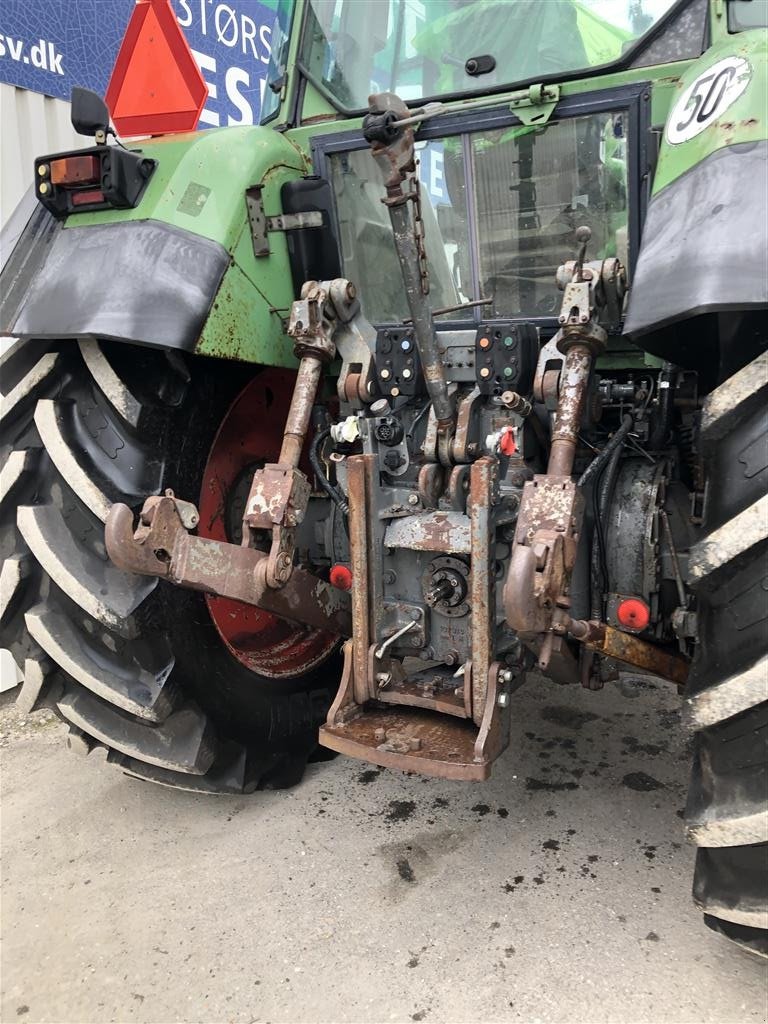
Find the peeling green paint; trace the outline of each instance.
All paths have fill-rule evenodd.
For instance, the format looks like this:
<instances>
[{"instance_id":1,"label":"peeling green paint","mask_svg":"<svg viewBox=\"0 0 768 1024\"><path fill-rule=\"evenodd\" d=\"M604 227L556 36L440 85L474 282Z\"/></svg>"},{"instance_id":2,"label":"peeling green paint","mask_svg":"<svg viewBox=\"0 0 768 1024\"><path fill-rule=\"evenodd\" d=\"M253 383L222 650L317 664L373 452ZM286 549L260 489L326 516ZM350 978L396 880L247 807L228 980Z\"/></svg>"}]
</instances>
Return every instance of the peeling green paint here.
<instances>
[{"instance_id":1,"label":"peeling green paint","mask_svg":"<svg viewBox=\"0 0 768 1024\"><path fill-rule=\"evenodd\" d=\"M749 80L743 92L701 131L687 141L671 143L666 129L660 152L653 190L655 195L687 171L721 148L742 143L756 142L768 138L768 32L758 29L728 36L705 52L700 59L692 63L676 84L670 104L670 114L676 118L680 116L675 107L678 99L716 64L726 58L734 57L744 59L749 69Z\"/></svg>"}]
</instances>

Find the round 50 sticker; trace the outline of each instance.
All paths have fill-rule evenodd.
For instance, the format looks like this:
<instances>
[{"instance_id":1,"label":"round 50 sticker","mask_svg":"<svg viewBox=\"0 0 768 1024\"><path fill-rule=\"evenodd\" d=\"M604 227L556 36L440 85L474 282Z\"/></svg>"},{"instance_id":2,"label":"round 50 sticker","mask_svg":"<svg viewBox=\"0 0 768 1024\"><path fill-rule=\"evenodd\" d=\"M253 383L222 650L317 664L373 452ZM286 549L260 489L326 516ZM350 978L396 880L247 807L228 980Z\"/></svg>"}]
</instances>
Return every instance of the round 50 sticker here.
<instances>
[{"instance_id":1,"label":"round 50 sticker","mask_svg":"<svg viewBox=\"0 0 768 1024\"><path fill-rule=\"evenodd\" d=\"M685 142L698 135L723 114L745 90L752 75L752 70L748 61L740 57L728 57L718 62L701 74L691 86L686 89L675 105L667 121L666 134L669 143L676 144Z\"/></svg>"}]
</instances>

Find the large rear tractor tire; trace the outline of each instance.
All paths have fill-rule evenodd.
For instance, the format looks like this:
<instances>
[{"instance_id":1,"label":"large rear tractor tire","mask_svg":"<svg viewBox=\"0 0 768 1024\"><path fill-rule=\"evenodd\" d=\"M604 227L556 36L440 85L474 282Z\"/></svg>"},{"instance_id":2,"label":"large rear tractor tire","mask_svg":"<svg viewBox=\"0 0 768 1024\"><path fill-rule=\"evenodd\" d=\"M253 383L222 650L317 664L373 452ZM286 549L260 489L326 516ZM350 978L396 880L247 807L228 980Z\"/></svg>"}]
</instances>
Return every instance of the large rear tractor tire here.
<instances>
[{"instance_id":1,"label":"large rear tractor tire","mask_svg":"<svg viewBox=\"0 0 768 1024\"><path fill-rule=\"evenodd\" d=\"M685 813L689 835L698 846L693 892L696 903L704 910L706 924L754 953L768 956L768 774L766 751L768 733L768 363L766 352L718 386L705 400L700 433L706 478L703 537L690 551L689 576L697 597L700 638L685 699L684 718L695 734L693 774Z\"/></svg>"},{"instance_id":2,"label":"large rear tractor tire","mask_svg":"<svg viewBox=\"0 0 768 1024\"><path fill-rule=\"evenodd\" d=\"M26 676L19 700L28 711L47 702L70 726L70 744L83 752L105 747L107 760L134 776L191 790L236 793L297 783L316 746L316 736L339 679L336 638L232 602L224 604L151 578L118 571L106 557L102 527L111 503L122 501L138 510L145 497L170 487L181 497L200 504L200 534L233 540L252 468L276 457L292 382L291 373L164 354L156 350L88 340L52 345L18 341L3 357L0 426L0 551L1 558L0 647L9 647Z\"/></svg>"}]
</instances>

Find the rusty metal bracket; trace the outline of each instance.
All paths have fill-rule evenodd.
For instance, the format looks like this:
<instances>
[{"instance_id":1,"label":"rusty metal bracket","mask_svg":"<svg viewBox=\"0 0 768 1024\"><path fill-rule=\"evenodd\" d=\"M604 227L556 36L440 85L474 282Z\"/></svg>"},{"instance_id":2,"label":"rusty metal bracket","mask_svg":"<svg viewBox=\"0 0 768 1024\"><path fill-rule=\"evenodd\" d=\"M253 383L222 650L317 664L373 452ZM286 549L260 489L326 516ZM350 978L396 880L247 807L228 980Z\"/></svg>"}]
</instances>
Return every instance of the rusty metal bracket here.
<instances>
[{"instance_id":1,"label":"rusty metal bracket","mask_svg":"<svg viewBox=\"0 0 768 1024\"><path fill-rule=\"evenodd\" d=\"M440 713L424 707L373 703L365 707L356 701L355 661L352 640L344 644L344 666L339 690L319 735L320 744L343 754L389 768L453 780L482 781L490 776L492 764L509 743L510 703L502 698L504 672L497 662L490 666L483 688L488 696L479 727L454 713ZM379 701L386 701L388 690L378 695Z\"/></svg>"},{"instance_id":2,"label":"rusty metal bracket","mask_svg":"<svg viewBox=\"0 0 768 1024\"><path fill-rule=\"evenodd\" d=\"M480 727L486 713L488 697L487 689L489 672L493 656L493 644L496 612L495 599L496 588L493 573L495 542L495 532L492 519L492 509L498 466L496 458L484 456L471 466L469 499L471 568L468 600L471 608L471 660L472 666L471 683L472 689L471 698L472 716L475 723Z\"/></svg>"},{"instance_id":3,"label":"rusty metal bracket","mask_svg":"<svg viewBox=\"0 0 768 1024\"><path fill-rule=\"evenodd\" d=\"M284 232L293 230L323 228L323 214L319 211L265 216L261 186L253 186L245 191L246 206L251 232L254 254L257 258L268 256L270 252L268 232Z\"/></svg>"},{"instance_id":4,"label":"rusty metal bracket","mask_svg":"<svg viewBox=\"0 0 768 1024\"><path fill-rule=\"evenodd\" d=\"M304 518L311 491L309 482L298 466L306 439L312 408L319 384L323 365L334 358L336 350L332 335L336 317L335 305L328 299L334 289L340 301L355 299L354 287L348 282L339 280L331 282L306 281L301 292L301 297L292 304L287 332L294 340L294 353L300 361L277 463L267 465L254 473L243 519L243 536L245 545L253 545L258 530L271 530L272 541L268 559L258 571L267 585L275 589L284 586L292 575L296 530Z\"/></svg>"},{"instance_id":5,"label":"rusty metal bracket","mask_svg":"<svg viewBox=\"0 0 768 1024\"><path fill-rule=\"evenodd\" d=\"M478 445L477 430L478 416L482 398L479 388L475 387L459 401L457 409L457 417L455 433L451 442L451 463L470 463L477 452Z\"/></svg>"},{"instance_id":6,"label":"rusty metal bracket","mask_svg":"<svg viewBox=\"0 0 768 1024\"><path fill-rule=\"evenodd\" d=\"M276 215L266 218L267 230L271 232L285 232L293 230L323 228L323 216L321 211L308 211L297 213Z\"/></svg>"},{"instance_id":7,"label":"rusty metal bracket","mask_svg":"<svg viewBox=\"0 0 768 1024\"><path fill-rule=\"evenodd\" d=\"M349 637L352 628L349 595L301 568L296 568L289 583L279 591L268 587L259 570L269 557L263 552L252 548L228 544L190 534L184 526L179 506L189 507L190 503L177 501L172 493L147 499L140 515L138 526L134 532L134 514L128 506L119 503L112 506L106 519L105 542L109 557L118 568L135 573L159 577L177 585L255 605L284 619Z\"/></svg>"},{"instance_id":8,"label":"rusty metal bracket","mask_svg":"<svg viewBox=\"0 0 768 1024\"><path fill-rule=\"evenodd\" d=\"M370 622L371 618L368 543L368 523L370 514L368 498L369 481L376 460L373 455L360 455L347 458L347 481L349 504L349 530L350 564L352 575L352 616L353 628L352 655L354 666L354 693L356 702L361 705L373 694L368 677L368 658L370 642Z\"/></svg>"},{"instance_id":9,"label":"rusty metal bracket","mask_svg":"<svg viewBox=\"0 0 768 1024\"><path fill-rule=\"evenodd\" d=\"M258 570L268 586L276 589L285 585L293 572L296 532L305 516L311 492L310 484L299 465L324 364L333 359L338 349L343 359L339 385L339 399L358 409L373 397L375 373L372 355L375 332L362 316L354 285L343 278L327 281L308 281L303 285L300 298L292 304L287 332L294 341L294 353L300 361L278 461L263 467L254 473L243 519L244 544L254 545L259 530L271 531L272 541L268 559Z\"/></svg>"},{"instance_id":10,"label":"rusty metal bracket","mask_svg":"<svg viewBox=\"0 0 768 1024\"><path fill-rule=\"evenodd\" d=\"M512 556L504 589L504 605L508 624L524 638L549 631L557 599L566 594L575 561L584 505L583 497L571 477L541 475L525 484L516 529Z\"/></svg>"},{"instance_id":11,"label":"rusty metal bracket","mask_svg":"<svg viewBox=\"0 0 768 1024\"><path fill-rule=\"evenodd\" d=\"M273 525L279 524L291 528L297 527L303 520L305 511L311 488L303 473L297 470L278 464L267 464L258 473L259 487L252 490L244 517L247 524L251 529L271 529Z\"/></svg>"},{"instance_id":12,"label":"rusty metal bracket","mask_svg":"<svg viewBox=\"0 0 768 1024\"><path fill-rule=\"evenodd\" d=\"M311 490L309 482L303 473L289 465L279 464L267 464L254 474L243 520L245 537L252 541L256 530L271 530L272 542L268 557L260 570L268 586L276 588L284 585L292 575L296 530L304 518Z\"/></svg>"},{"instance_id":13,"label":"rusty metal bracket","mask_svg":"<svg viewBox=\"0 0 768 1024\"><path fill-rule=\"evenodd\" d=\"M559 380L564 358L557 345L559 336L555 336L542 346L539 353L533 386L533 396L535 401L544 405L551 412L556 411L559 388Z\"/></svg>"},{"instance_id":14,"label":"rusty metal bracket","mask_svg":"<svg viewBox=\"0 0 768 1024\"><path fill-rule=\"evenodd\" d=\"M561 630L566 630L589 649L608 657L647 671L681 685L686 682L690 666L690 660L677 652L670 652L635 635L628 633L596 620L574 620L565 615L560 626Z\"/></svg>"},{"instance_id":15,"label":"rusty metal bracket","mask_svg":"<svg viewBox=\"0 0 768 1024\"><path fill-rule=\"evenodd\" d=\"M594 359L606 342L607 334L600 322L602 315L613 316L624 296L626 281L622 265L615 260L585 264L585 253L591 234L589 228L581 227L575 232L580 245L579 257L560 266L555 279L564 293L559 317L560 329L555 338L541 351L534 383L534 396L551 408L556 391L557 399L547 471L524 486L513 549L504 590L504 605L507 622L537 655L539 668L564 681L577 679L577 667L563 630L557 631L558 616L569 607L568 595L583 518L583 497L571 478Z\"/></svg>"},{"instance_id":16,"label":"rusty metal bracket","mask_svg":"<svg viewBox=\"0 0 768 1024\"><path fill-rule=\"evenodd\" d=\"M350 501L349 532L352 577L353 639L345 645L345 666L339 691L320 734L321 744L345 754L388 767L445 778L472 780L488 778L492 762L509 743L508 671L493 661L496 580L493 573L495 542L493 507L498 499L497 461L489 456L477 460L470 469L469 520L454 513L426 513L391 523L378 541L377 521L370 516L376 463L373 455L354 455L347 459L347 482ZM454 532L460 535L460 548L472 558L467 602L472 615L470 656L457 672L407 668L408 660L391 652L421 645L421 608L397 607L398 616L386 619L387 602L376 600L374 557L377 544L444 550ZM425 680L418 677L429 670L436 673Z\"/></svg>"},{"instance_id":17,"label":"rusty metal bracket","mask_svg":"<svg viewBox=\"0 0 768 1024\"><path fill-rule=\"evenodd\" d=\"M354 286L350 282L334 281L331 285L331 297L338 320L333 336L337 352L342 361L337 384L337 393L340 403L349 405L353 410L359 410L374 400L377 392L377 379L374 357L376 342L376 331L362 314ZM342 293L341 285L346 285Z\"/></svg>"}]
</instances>

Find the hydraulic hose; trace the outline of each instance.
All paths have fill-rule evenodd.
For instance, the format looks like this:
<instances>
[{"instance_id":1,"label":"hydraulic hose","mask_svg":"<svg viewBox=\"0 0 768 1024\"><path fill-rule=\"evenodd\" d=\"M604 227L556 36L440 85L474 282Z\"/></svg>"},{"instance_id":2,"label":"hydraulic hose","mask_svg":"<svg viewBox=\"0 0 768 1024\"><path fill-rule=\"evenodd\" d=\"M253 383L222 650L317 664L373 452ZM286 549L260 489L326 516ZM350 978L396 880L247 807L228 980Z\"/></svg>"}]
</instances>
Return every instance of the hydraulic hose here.
<instances>
[{"instance_id":1,"label":"hydraulic hose","mask_svg":"<svg viewBox=\"0 0 768 1024\"><path fill-rule=\"evenodd\" d=\"M665 362L658 378L658 407L656 419L648 441L648 447L653 451L657 451L665 446L672 424L673 402L673 390L672 385L675 369L673 363Z\"/></svg>"},{"instance_id":2,"label":"hydraulic hose","mask_svg":"<svg viewBox=\"0 0 768 1024\"><path fill-rule=\"evenodd\" d=\"M603 468L615 450L620 446L631 429L634 421L632 415L626 414L623 418L622 423L600 453L591 462L578 480L578 486L583 487Z\"/></svg>"},{"instance_id":3,"label":"hydraulic hose","mask_svg":"<svg viewBox=\"0 0 768 1024\"><path fill-rule=\"evenodd\" d=\"M604 519L609 507L618 475L625 433L608 456L608 461L602 460L602 469L597 470L598 475L592 480L591 515L587 518L592 520L593 529L591 550L588 558L589 568L590 618L599 621L603 616L603 591L609 584L607 573L606 541L603 529ZM581 684L586 688L598 688L602 683L592 678L595 653L584 649L581 656Z\"/></svg>"},{"instance_id":4,"label":"hydraulic hose","mask_svg":"<svg viewBox=\"0 0 768 1024\"><path fill-rule=\"evenodd\" d=\"M319 454L322 446L331 433L329 426L316 434L310 446L309 452L310 464L321 487L345 516L349 512L349 506L346 498L338 488L331 483L326 474Z\"/></svg>"},{"instance_id":5,"label":"hydraulic hose","mask_svg":"<svg viewBox=\"0 0 768 1024\"><path fill-rule=\"evenodd\" d=\"M623 444L619 443L615 446L599 479L595 481L593 496L595 511L595 526L598 542L599 562L598 579L600 584L597 594L593 593L593 617L601 617L599 603L596 613L595 606L603 587L609 584L607 577L607 544L603 526L613 494L619 470Z\"/></svg>"}]
</instances>

